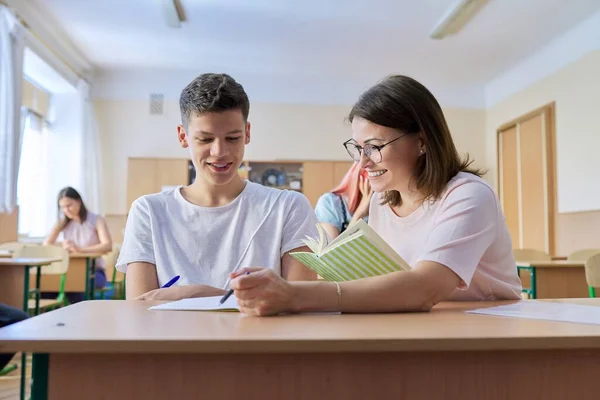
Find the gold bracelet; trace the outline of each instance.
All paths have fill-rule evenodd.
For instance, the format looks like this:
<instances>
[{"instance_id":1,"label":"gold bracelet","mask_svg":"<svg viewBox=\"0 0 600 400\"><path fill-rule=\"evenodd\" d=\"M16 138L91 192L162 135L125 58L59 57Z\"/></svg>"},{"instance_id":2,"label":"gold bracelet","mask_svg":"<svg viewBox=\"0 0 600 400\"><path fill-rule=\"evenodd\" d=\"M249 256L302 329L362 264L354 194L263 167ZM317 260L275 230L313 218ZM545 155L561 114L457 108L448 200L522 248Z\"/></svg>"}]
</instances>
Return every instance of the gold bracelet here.
<instances>
[{"instance_id":1,"label":"gold bracelet","mask_svg":"<svg viewBox=\"0 0 600 400\"><path fill-rule=\"evenodd\" d=\"M342 292L340 284L336 281L333 282L336 284L336 285L338 297L338 309L341 313L341 298Z\"/></svg>"}]
</instances>

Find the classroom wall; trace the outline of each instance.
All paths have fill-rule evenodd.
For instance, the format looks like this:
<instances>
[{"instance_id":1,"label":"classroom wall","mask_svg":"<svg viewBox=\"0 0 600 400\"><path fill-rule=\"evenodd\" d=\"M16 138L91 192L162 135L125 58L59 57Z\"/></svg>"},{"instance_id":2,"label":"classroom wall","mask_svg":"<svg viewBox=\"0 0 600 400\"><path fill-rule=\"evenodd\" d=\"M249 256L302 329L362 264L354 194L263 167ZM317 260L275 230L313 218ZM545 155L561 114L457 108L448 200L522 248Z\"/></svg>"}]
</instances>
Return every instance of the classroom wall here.
<instances>
[{"instance_id":1,"label":"classroom wall","mask_svg":"<svg viewBox=\"0 0 600 400\"><path fill-rule=\"evenodd\" d=\"M126 213L127 158L132 157L187 157L187 150L180 148L176 136L176 126L180 121L178 102L171 100L165 102L164 115L157 116L149 114L149 106L147 100L129 100L95 99L94 104L101 138L103 167L103 185L106 214L119 214ZM350 137L350 128L344 121L351 105L315 105L272 103L252 103L249 120L252 124L252 140L246 151L246 160L290 159L309 160L348 160L342 143ZM485 110L448 108L444 110L459 151L463 153L468 152L475 161L476 166L485 167Z\"/></svg>"},{"instance_id":2,"label":"classroom wall","mask_svg":"<svg viewBox=\"0 0 600 400\"><path fill-rule=\"evenodd\" d=\"M600 181L598 177L598 150L600 146L600 120L598 110L600 103L600 80L598 76L600 69L600 51L593 51L519 92L488 108L486 115L487 157L490 173L488 179L497 185L497 147L496 136L498 127L535 109L554 101L556 113L556 170L558 211L556 229L557 254L565 255L580 248L595 247L600 248L600 237L597 233L600 225Z\"/></svg>"}]
</instances>

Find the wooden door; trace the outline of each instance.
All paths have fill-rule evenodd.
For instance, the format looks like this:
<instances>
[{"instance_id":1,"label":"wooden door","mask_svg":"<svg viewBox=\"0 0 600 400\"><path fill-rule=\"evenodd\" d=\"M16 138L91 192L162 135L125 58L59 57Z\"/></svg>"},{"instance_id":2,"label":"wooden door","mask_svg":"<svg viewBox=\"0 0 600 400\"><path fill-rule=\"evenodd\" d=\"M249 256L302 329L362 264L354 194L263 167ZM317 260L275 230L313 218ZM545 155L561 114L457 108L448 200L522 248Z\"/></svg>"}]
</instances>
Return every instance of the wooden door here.
<instances>
[{"instance_id":1,"label":"wooden door","mask_svg":"<svg viewBox=\"0 0 600 400\"><path fill-rule=\"evenodd\" d=\"M513 242L513 248L520 248L519 242L520 238L519 229L520 229L519 206L519 200L520 196L519 191L518 178L519 174L518 170L517 137L517 131L516 126L507 129L499 135L499 152L501 157L499 161L501 166L500 173L500 186L499 195L505 216L506 223Z\"/></svg>"},{"instance_id":2,"label":"wooden door","mask_svg":"<svg viewBox=\"0 0 600 400\"><path fill-rule=\"evenodd\" d=\"M157 159L157 168L156 181L158 192L165 186L172 186L187 185L189 173L188 163L188 159Z\"/></svg>"},{"instance_id":3,"label":"wooden door","mask_svg":"<svg viewBox=\"0 0 600 400\"><path fill-rule=\"evenodd\" d=\"M303 192L314 208L320 196L329 191L337 184L334 181L334 162L311 161L311 162L303 162Z\"/></svg>"},{"instance_id":4,"label":"wooden door","mask_svg":"<svg viewBox=\"0 0 600 400\"><path fill-rule=\"evenodd\" d=\"M334 183L334 187L338 186L341 181L353 164L353 162L337 161L335 162L334 163L334 174L333 179Z\"/></svg>"},{"instance_id":5,"label":"wooden door","mask_svg":"<svg viewBox=\"0 0 600 400\"><path fill-rule=\"evenodd\" d=\"M188 159L137 158L130 158L128 164L127 199L128 209L134 200L143 195L160 192L165 187L183 185L187 185L189 176Z\"/></svg>"},{"instance_id":6,"label":"wooden door","mask_svg":"<svg viewBox=\"0 0 600 400\"><path fill-rule=\"evenodd\" d=\"M509 232L515 249L536 249L554 255L554 240L555 196L554 175L554 152L553 148L554 138L553 126L554 116L554 105L549 105L522 117L498 129L498 167L499 195Z\"/></svg>"},{"instance_id":7,"label":"wooden door","mask_svg":"<svg viewBox=\"0 0 600 400\"><path fill-rule=\"evenodd\" d=\"M128 161L127 197L127 211L131 206L132 202L143 195L157 192L156 187L157 164L155 159L149 158L130 158Z\"/></svg>"}]
</instances>

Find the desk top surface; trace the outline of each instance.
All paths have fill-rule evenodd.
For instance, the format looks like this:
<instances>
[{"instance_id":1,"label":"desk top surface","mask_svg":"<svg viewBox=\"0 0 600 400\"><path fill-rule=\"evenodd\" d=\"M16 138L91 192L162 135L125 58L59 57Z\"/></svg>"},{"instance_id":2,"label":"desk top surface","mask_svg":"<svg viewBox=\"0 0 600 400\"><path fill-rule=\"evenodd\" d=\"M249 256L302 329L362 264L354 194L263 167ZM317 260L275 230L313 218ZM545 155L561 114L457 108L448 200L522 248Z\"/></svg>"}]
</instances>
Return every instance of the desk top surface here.
<instances>
[{"instance_id":1,"label":"desk top surface","mask_svg":"<svg viewBox=\"0 0 600 400\"><path fill-rule=\"evenodd\" d=\"M148 307L159 302L103 300L82 302L0 329L0 352L17 351L59 353L109 353L114 352L141 353L241 353L314 352L359 352L477 350L600 348L600 326L558 322L466 314L465 310L509 303L511 302L455 302L441 303L428 313L380 314L306 314L263 318L251 317L240 313L177 311L148 311ZM559 301L600 306L600 299L569 299Z\"/></svg>"},{"instance_id":2,"label":"desk top surface","mask_svg":"<svg viewBox=\"0 0 600 400\"><path fill-rule=\"evenodd\" d=\"M518 261L516 262L518 266L532 266L538 268L549 268L553 267L574 268L583 268L585 265L585 261L554 260L545 260L541 261L529 260L525 260L523 261Z\"/></svg>"},{"instance_id":3,"label":"desk top surface","mask_svg":"<svg viewBox=\"0 0 600 400\"><path fill-rule=\"evenodd\" d=\"M54 262L63 260L59 258L18 258L0 258L0 267L3 266L41 266L48 265Z\"/></svg>"}]
</instances>

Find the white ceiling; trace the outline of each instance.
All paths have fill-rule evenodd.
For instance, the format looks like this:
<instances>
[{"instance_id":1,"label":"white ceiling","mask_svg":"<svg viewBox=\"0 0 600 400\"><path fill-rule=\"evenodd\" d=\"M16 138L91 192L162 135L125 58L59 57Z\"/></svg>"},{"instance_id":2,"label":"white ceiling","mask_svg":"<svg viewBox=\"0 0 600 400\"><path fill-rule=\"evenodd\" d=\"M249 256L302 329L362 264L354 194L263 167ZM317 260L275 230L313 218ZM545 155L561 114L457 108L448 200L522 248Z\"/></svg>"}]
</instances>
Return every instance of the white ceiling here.
<instances>
[{"instance_id":1,"label":"white ceiling","mask_svg":"<svg viewBox=\"0 0 600 400\"><path fill-rule=\"evenodd\" d=\"M48 11L86 57L101 71L147 70L180 71L193 75L202 72L229 72L245 84L269 82L295 90L323 87L324 94L338 86L358 90L391 73L408 74L439 90L459 89L467 92L481 87L590 15L600 9L600 0L491 0L459 34L441 41L431 40L427 35L455 0L181 0L188 20L179 30L165 26L157 2L146 0L31 0L40 10Z\"/></svg>"}]
</instances>

